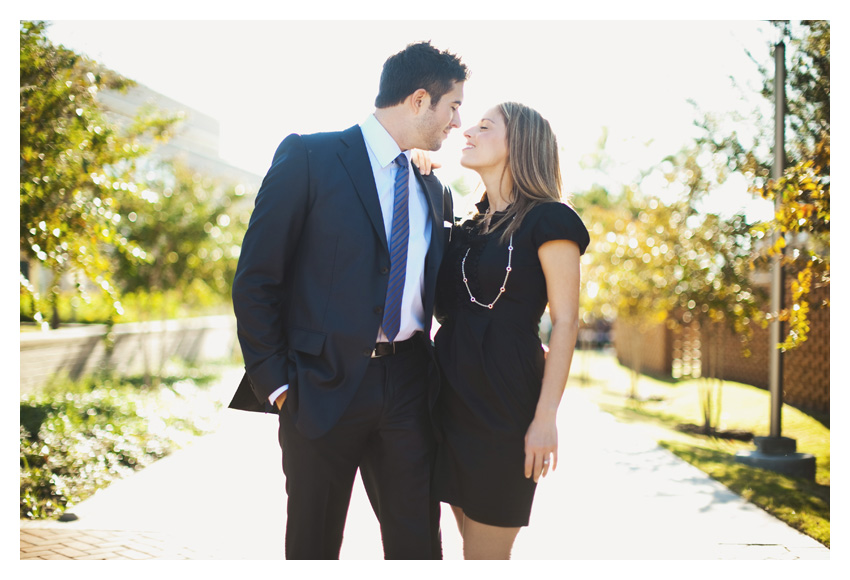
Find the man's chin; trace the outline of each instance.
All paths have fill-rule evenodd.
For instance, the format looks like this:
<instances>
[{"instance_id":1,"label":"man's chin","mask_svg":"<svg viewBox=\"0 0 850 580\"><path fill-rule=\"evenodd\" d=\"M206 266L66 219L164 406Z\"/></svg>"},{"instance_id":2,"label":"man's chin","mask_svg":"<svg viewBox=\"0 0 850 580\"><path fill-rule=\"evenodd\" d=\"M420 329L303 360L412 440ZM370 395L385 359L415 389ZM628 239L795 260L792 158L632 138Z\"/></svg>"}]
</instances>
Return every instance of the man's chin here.
<instances>
[{"instance_id":1,"label":"man's chin","mask_svg":"<svg viewBox=\"0 0 850 580\"><path fill-rule=\"evenodd\" d=\"M423 146L417 148L427 151L433 152L439 150L442 146L443 142L435 140L426 144L423 144Z\"/></svg>"}]
</instances>

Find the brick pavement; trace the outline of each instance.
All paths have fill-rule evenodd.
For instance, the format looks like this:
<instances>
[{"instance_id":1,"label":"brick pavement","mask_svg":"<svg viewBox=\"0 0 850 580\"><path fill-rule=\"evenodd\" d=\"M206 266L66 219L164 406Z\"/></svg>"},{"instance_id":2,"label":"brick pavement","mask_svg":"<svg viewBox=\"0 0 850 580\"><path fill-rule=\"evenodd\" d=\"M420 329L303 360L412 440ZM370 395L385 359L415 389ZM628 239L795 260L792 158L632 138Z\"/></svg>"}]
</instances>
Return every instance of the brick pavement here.
<instances>
[{"instance_id":1,"label":"brick pavement","mask_svg":"<svg viewBox=\"0 0 850 580\"><path fill-rule=\"evenodd\" d=\"M22 527L20 531L20 560L188 560L211 559L212 555L199 552L181 545L162 533L102 530L66 530Z\"/></svg>"}]
</instances>

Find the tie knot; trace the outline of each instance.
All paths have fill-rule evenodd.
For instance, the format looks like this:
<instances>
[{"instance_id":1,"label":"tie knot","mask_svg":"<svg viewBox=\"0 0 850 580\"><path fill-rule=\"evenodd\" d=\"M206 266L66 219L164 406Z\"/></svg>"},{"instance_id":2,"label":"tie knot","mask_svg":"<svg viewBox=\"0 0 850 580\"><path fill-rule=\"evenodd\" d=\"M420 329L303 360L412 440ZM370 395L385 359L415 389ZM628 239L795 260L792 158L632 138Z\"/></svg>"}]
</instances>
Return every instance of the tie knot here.
<instances>
[{"instance_id":1,"label":"tie knot","mask_svg":"<svg viewBox=\"0 0 850 580\"><path fill-rule=\"evenodd\" d=\"M408 168L408 160L405 154L401 153L395 158L394 162L400 167L404 168Z\"/></svg>"}]
</instances>

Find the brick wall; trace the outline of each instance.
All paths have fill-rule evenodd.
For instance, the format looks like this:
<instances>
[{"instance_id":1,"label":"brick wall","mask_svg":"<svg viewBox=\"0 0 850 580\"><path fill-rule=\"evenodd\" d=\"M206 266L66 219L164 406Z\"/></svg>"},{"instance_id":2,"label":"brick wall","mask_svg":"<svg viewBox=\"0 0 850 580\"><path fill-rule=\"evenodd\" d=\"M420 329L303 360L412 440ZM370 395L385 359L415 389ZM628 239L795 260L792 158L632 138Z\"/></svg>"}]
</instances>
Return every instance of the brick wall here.
<instances>
[{"instance_id":1,"label":"brick wall","mask_svg":"<svg viewBox=\"0 0 850 580\"><path fill-rule=\"evenodd\" d=\"M700 329L700 335L707 345L710 340L710 332L719 332L723 359L723 376L727 379L763 388L769 388L769 330L756 326L753 330L753 336L748 346L751 354L746 358L743 353L743 345L739 337L724 327L719 330ZM708 367L711 361L711 352L707 351L704 356L706 366L705 373L710 374Z\"/></svg>"},{"instance_id":2,"label":"brick wall","mask_svg":"<svg viewBox=\"0 0 850 580\"><path fill-rule=\"evenodd\" d=\"M809 312L811 330L807 341L799 347L784 354L784 383L786 400L791 404L818 411L828 413L830 408L830 308L820 308ZM829 288L819 291L815 296L819 299L829 299Z\"/></svg>"},{"instance_id":3,"label":"brick wall","mask_svg":"<svg viewBox=\"0 0 850 580\"><path fill-rule=\"evenodd\" d=\"M789 404L807 410L828 413L830 402L830 309L813 307L809 314L810 329L807 341L782 355L783 383L783 400ZM723 378L763 388L769 388L769 359L770 353L769 330L757 327L750 345L751 357L743 357L740 339L727 329L722 332L723 357ZM829 287L813 290L810 298L813 305L830 298ZM705 353L703 362L710 363L710 353ZM707 341L707 332L702 329L703 341ZM708 373L708 367L704 364L703 372Z\"/></svg>"},{"instance_id":4,"label":"brick wall","mask_svg":"<svg viewBox=\"0 0 850 580\"><path fill-rule=\"evenodd\" d=\"M21 332L20 337L20 385L21 393L34 391L43 386L56 374L66 374L73 379L103 369L119 371L128 374L144 373L146 369L157 369L161 359L176 356L192 362L228 358L238 352L234 319L230 316L213 316L176 320L121 324L113 326L113 349L108 349L103 337L107 327L100 325L75 326L46 331Z\"/></svg>"},{"instance_id":5,"label":"brick wall","mask_svg":"<svg viewBox=\"0 0 850 580\"><path fill-rule=\"evenodd\" d=\"M624 324L616 320L613 327L613 341L617 356L621 364L633 368L635 361L639 359L641 372L652 375L670 376L672 368L671 332L663 324L655 325L648 325L642 328L635 325Z\"/></svg>"},{"instance_id":6,"label":"brick wall","mask_svg":"<svg viewBox=\"0 0 850 580\"><path fill-rule=\"evenodd\" d=\"M826 308L813 308L810 312L810 331L806 343L783 354L783 401L804 410L828 413L830 409L830 310ZM644 372L678 378L711 375L711 332L718 331L694 326L671 330L661 324L641 333L640 346ZM767 329L756 327L749 348L752 356L744 357L740 338L724 327L719 338L722 351L722 368L719 373L724 379L769 389L769 334ZM627 338L638 330L628 325L617 323L614 342L619 362L631 368L633 358ZM829 288L815 290L811 296L813 305L829 299Z\"/></svg>"}]
</instances>

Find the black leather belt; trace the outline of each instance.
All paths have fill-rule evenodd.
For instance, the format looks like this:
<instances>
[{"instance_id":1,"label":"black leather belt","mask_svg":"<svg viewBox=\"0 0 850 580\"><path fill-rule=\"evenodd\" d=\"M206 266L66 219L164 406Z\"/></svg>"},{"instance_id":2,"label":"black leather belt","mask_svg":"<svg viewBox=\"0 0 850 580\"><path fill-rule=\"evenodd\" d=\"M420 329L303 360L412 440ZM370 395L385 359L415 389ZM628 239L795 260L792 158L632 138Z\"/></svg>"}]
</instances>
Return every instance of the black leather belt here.
<instances>
[{"instance_id":1,"label":"black leather belt","mask_svg":"<svg viewBox=\"0 0 850 580\"><path fill-rule=\"evenodd\" d=\"M382 342L376 343L375 347L371 354L372 359L408 351L413 349L418 336L414 334L414 336L403 341L391 342Z\"/></svg>"}]
</instances>

